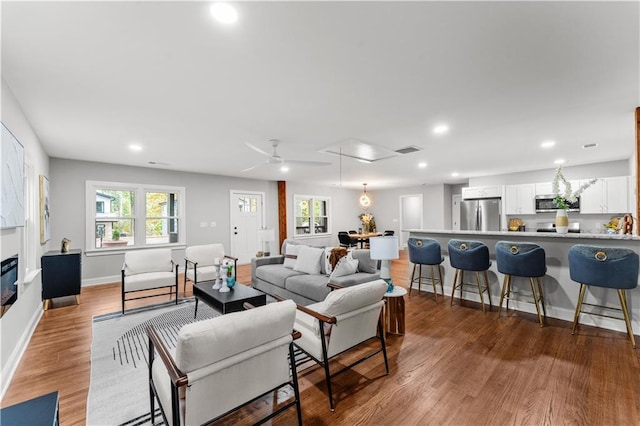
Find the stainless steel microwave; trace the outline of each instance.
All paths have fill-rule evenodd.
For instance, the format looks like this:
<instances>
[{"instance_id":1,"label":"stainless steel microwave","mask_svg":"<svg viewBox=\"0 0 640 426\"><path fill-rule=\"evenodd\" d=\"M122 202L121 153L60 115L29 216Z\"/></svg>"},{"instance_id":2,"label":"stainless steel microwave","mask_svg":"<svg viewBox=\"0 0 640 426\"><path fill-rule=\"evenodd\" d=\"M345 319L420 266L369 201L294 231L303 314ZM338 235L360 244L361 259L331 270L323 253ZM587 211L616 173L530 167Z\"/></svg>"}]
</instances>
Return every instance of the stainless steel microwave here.
<instances>
[{"instance_id":1,"label":"stainless steel microwave","mask_svg":"<svg viewBox=\"0 0 640 426\"><path fill-rule=\"evenodd\" d=\"M537 195L535 198L535 204L536 212L554 212L560 210L553 201L555 195ZM572 203L567 211L574 212L580 212L580 199L578 198L576 202Z\"/></svg>"}]
</instances>

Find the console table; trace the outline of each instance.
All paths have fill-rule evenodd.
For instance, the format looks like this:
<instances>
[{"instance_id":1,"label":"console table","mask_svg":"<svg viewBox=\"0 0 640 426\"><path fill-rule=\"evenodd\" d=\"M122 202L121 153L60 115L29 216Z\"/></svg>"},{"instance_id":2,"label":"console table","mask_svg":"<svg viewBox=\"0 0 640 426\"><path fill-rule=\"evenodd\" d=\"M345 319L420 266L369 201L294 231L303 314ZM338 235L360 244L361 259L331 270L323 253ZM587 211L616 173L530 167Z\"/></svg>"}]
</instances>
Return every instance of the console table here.
<instances>
[{"instance_id":1,"label":"console table","mask_svg":"<svg viewBox=\"0 0 640 426\"><path fill-rule=\"evenodd\" d=\"M0 420L3 425L12 426L55 426L59 425L59 412L58 407L59 399L58 392L57 391L4 408L0 409Z\"/></svg>"}]
</instances>

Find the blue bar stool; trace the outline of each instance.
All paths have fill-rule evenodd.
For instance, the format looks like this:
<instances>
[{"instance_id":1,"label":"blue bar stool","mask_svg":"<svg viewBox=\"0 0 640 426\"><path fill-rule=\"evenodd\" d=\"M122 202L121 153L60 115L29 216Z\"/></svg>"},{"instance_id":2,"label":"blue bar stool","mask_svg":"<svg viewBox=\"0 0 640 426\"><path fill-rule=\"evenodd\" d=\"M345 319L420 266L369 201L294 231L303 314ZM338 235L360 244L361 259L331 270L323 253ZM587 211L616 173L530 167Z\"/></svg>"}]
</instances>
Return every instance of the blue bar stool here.
<instances>
[{"instance_id":1,"label":"blue bar stool","mask_svg":"<svg viewBox=\"0 0 640 426\"><path fill-rule=\"evenodd\" d=\"M408 239L408 249L410 262L414 264L411 279L409 285L409 296L414 282L418 282L418 291L420 292L422 277L422 266L426 265L430 266L430 277L424 277L427 282L430 280L434 291L434 296L437 302L437 292L436 285L439 281L443 297L444 293L442 277L441 263L445 260L441 253L441 246L437 240L428 238L418 238L412 237ZM435 265L438 269L439 278L435 278L434 270ZM418 265L418 277L415 279L416 267Z\"/></svg>"},{"instance_id":2,"label":"blue bar stool","mask_svg":"<svg viewBox=\"0 0 640 426\"><path fill-rule=\"evenodd\" d=\"M498 315L500 315L503 302L505 298L507 299L506 306L507 312L509 302L512 294L530 296L532 297L540 324L540 328L544 326L543 314L546 319L546 312L542 287L540 279L546 274L546 255L544 249L537 244L529 243L521 243L505 241L500 241L496 243L496 258L498 271L504 274L504 277L499 306ZM531 294L520 293L512 290L511 285L513 276L528 278L531 289ZM537 292L534 283L534 277L537 282ZM522 302L529 302L521 299L513 299Z\"/></svg>"},{"instance_id":3,"label":"blue bar stool","mask_svg":"<svg viewBox=\"0 0 640 426\"><path fill-rule=\"evenodd\" d=\"M489 249L485 244L479 241L463 240L452 239L448 243L449 258L451 266L456 269L454 276L451 300L451 306L456 288L460 288L460 298L462 301L462 294L464 286L477 286L483 311L486 312L483 294L486 290L491 311L492 305L489 286L488 274L488 270L491 265L489 257ZM464 282L464 271L475 272L476 280L476 284ZM484 272L485 282L485 288L482 288L480 276L480 272ZM460 278L458 282L458 275Z\"/></svg>"},{"instance_id":4,"label":"blue bar stool","mask_svg":"<svg viewBox=\"0 0 640 426\"><path fill-rule=\"evenodd\" d=\"M574 245L569 250L568 254L571 279L581 285L571 334L575 334L579 318L583 305L602 308L618 312L622 311L624 318L616 317L590 312L593 315L617 319L624 319L627 331L633 346L635 349L635 342L626 299L626 290L633 289L638 286L639 256L633 250L622 248L607 248L585 245ZM596 286L606 288L616 289L619 297L621 308L617 308L601 305L597 305L583 302L584 297L587 286Z\"/></svg>"}]
</instances>

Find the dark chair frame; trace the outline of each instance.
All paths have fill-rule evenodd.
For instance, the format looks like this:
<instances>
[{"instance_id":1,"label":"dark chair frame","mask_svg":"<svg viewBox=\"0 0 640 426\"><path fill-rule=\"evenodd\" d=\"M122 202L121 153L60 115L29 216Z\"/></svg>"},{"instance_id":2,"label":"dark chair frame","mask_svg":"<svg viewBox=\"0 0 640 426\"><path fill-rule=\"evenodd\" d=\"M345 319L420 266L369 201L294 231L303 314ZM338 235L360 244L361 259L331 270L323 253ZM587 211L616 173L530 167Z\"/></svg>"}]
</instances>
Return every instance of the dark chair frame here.
<instances>
[{"instance_id":1,"label":"dark chair frame","mask_svg":"<svg viewBox=\"0 0 640 426\"><path fill-rule=\"evenodd\" d=\"M296 347L306 354L307 356L318 364L323 367L325 373L325 377L331 411L335 411L335 407L330 379L346 371L377 354L382 351L385 363L386 375L389 375L389 367L385 341L384 325L383 315L380 315L378 322L378 335L357 344L329 358L327 354L327 344L325 332L325 324L337 324L337 317L329 317L300 305L296 305L299 310L315 318L319 321L319 333L322 347L323 359L326 361L320 361L303 350L304 349L296 345ZM331 373L329 366L330 360L335 358L374 339L379 339L381 348L367 354L363 357L337 371ZM328 286L333 290L342 288L341 286L329 283ZM306 359L299 361L299 364L306 361Z\"/></svg>"},{"instance_id":2,"label":"dark chair frame","mask_svg":"<svg viewBox=\"0 0 640 426\"><path fill-rule=\"evenodd\" d=\"M175 283L171 285L157 287L139 290L129 291L125 291L125 276L126 278L124 267L121 271L121 309L123 316L125 313L125 302L135 300L168 295L171 297L173 294L174 288L175 286L175 304L178 305L178 273L179 265L172 260L172 269L175 273ZM154 290L163 288L169 288L169 292L153 294L144 296L136 297L126 298L126 293L131 293Z\"/></svg>"}]
</instances>

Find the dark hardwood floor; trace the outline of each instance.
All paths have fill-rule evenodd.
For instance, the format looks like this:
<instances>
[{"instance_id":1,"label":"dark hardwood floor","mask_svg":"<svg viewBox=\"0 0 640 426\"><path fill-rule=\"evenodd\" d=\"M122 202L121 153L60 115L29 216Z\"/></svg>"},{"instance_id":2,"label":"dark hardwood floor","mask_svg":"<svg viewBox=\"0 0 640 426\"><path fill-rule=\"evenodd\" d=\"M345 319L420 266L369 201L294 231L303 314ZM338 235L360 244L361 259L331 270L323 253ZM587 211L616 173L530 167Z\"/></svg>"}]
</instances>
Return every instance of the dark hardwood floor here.
<instances>
[{"instance_id":1,"label":"dark hardwood floor","mask_svg":"<svg viewBox=\"0 0 640 426\"><path fill-rule=\"evenodd\" d=\"M304 423L308 425L344 424L497 425L552 425L567 424L590 425L640 425L640 349L633 350L626 334L584 326L572 337L569 322L549 319L546 327L540 329L535 316L511 312L498 318L496 311L483 313L479 306L469 302L449 304L449 295L434 302L433 293L414 291L406 297L406 336L388 335L387 342L391 373L385 377L382 356L378 355L334 379L334 394L338 400L333 414L329 408L322 370L316 366L300 373L301 398ZM118 311L120 302L120 284L116 283L83 288L80 305L60 306L45 312L32 338L2 402L6 406L55 390L60 391L60 419L62 425L84 425L90 369L91 316ZM248 424L259 415L272 409L274 402L270 395L220 423L225 424ZM400 259L392 262L392 275L396 284L407 286L408 263L404 252ZM296 424L295 412L291 410L271 421L277 425ZM238 267L238 282L250 283L249 265ZM332 369L350 362L355 354L349 353L332 363ZM286 399L292 392L278 392L278 402ZM147 398L146 394L131 397Z\"/></svg>"}]
</instances>

